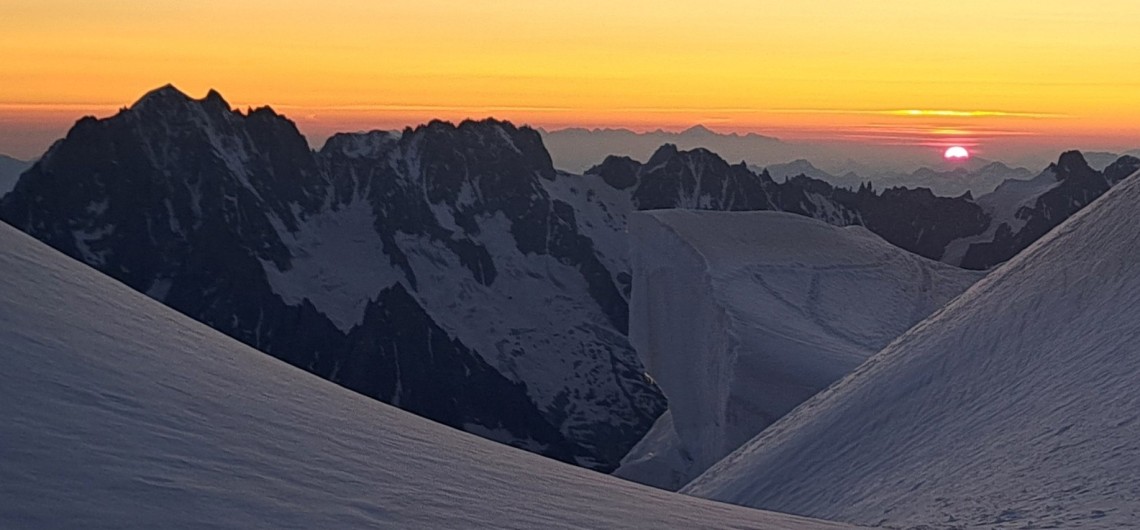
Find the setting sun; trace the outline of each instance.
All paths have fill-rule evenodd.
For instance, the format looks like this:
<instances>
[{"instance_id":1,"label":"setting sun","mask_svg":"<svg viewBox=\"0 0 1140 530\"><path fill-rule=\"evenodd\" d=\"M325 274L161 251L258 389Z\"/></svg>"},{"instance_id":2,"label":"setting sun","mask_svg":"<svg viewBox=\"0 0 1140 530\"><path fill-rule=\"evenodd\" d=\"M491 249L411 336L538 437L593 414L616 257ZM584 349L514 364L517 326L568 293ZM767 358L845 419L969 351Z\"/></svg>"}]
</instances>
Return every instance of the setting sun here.
<instances>
[{"instance_id":1,"label":"setting sun","mask_svg":"<svg viewBox=\"0 0 1140 530\"><path fill-rule=\"evenodd\" d=\"M965 160L970 157L970 153L966 148L959 146L954 146L947 149L944 153L944 158L948 160Z\"/></svg>"}]
</instances>

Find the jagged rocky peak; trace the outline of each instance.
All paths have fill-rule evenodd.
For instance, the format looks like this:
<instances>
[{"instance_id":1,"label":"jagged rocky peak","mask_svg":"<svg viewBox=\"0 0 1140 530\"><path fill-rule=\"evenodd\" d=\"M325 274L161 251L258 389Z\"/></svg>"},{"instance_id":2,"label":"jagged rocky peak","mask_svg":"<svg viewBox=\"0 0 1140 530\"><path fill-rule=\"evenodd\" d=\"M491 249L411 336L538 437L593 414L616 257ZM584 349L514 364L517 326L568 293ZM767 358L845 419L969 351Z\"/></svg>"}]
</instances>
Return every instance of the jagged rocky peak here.
<instances>
[{"instance_id":1,"label":"jagged rocky peak","mask_svg":"<svg viewBox=\"0 0 1140 530\"><path fill-rule=\"evenodd\" d=\"M151 112L168 113L179 107L194 105L215 112L235 112L221 94L216 89L210 89L204 97L196 100L170 83L159 88L150 91L145 94L126 110L137 112Z\"/></svg>"},{"instance_id":2,"label":"jagged rocky peak","mask_svg":"<svg viewBox=\"0 0 1140 530\"><path fill-rule=\"evenodd\" d=\"M1128 155L1121 157L1107 167L1103 172L1106 179L1111 184L1117 183L1131 175L1140 169L1140 158Z\"/></svg>"},{"instance_id":3,"label":"jagged rocky peak","mask_svg":"<svg viewBox=\"0 0 1140 530\"><path fill-rule=\"evenodd\" d=\"M1049 167L1055 172L1057 180L1064 181L1073 178L1082 179L1097 176L1097 172L1091 168L1083 155L1080 151L1073 150L1065 152L1060 156L1058 162Z\"/></svg>"},{"instance_id":4,"label":"jagged rocky peak","mask_svg":"<svg viewBox=\"0 0 1140 530\"><path fill-rule=\"evenodd\" d=\"M675 144L663 144L652 156L649 161L645 164L645 168L650 171L658 169L662 166L668 166L672 164L680 164L688 168L692 171L707 169L720 172L729 169L751 173L744 162L733 165L716 153L706 148L699 147L688 150L680 150Z\"/></svg>"},{"instance_id":5,"label":"jagged rocky peak","mask_svg":"<svg viewBox=\"0 0 1140 530\"><path fill-rule=\"evenodd\" d=\"M667 143L661 146L655 151L646 164L648 166L654 166L662 164L666 162L679 154L678 148L675 144Z\"/></svg>"},{"instance_id":6,"label":"jagged rocky peak","mask_svg":"<svg viewBox=\"0 0 1140 530\"><path fill-rule=\"evenodd\" d=\"M353 158L376 159L388 153L394 147L401 137L401 133L392 131L372 130L372 131L353 133L337 133L330 137L321 149L322 154L335 154Z\"/></svg>"},{"instance_id":7,"label":"jagged rocky peak","mask_svg":"<svg viewBox=\"0 0 1140 530\"><path fill-rule=\"evenodd\" d=\"M509 122L487 119L479 121L466 120L457 125L437 120L404 132L397 145L402 173L418 186L422 185L430 204L446 204L457 209L461 218L482 214L492 215L500 210L513 220L526 217L535 218L546 211L546 194L539 179L554 180L557 173L538 133L528 127L516 127Z\"/></svg>"},{"instance_id":8,"label":"jagged rocky peak","mask_svg":"<svg viewBox=\"0 0 1140 530\"><path fill-rule=\"evenodd\" d=\"M1014 169L1004 163L999 161L993 161L982 167L978 172L987 172L1009 170Z\"/></svg>"},{"instance_id":9,"label":"jagged rocky peak","mask_svg":"<svg viewBox=\"0 0 1140 530\"><path fill-rule=\"evenodd\" d=\"M806 159L800 158L783 165L786 173L792 174L793 173L797 173L809 176L821 171Z\"/></svg>"},{"instance_id":10,"label":"jagged rocky peak","mask_svg":"<svg viewBox=\"0 0 1140 530\"><path fill-rule=\"evenodd\" d=\"M210 89L202 99L195 99L169 84L147 93L132 105L108 120L119 119L133 120L138 126L155 128L146 132L157 139L205 133L209 142L220 152L230 150L234 145L217 145L223 137L248 135L253 144L283 144L287 149L309 151L308 143L294 123L268 106L247 109L244 113L232 107L216 89ZM292 163L302 162L293 158ZM305 169L312 169L310 162ZM92 120L98 122L107 120Z\"/></svg>"},{"instance_id":11,"label":"jagged rocky peak","mask_svg":"<svg viewBox=\"0 0 1140 530\"><path fill-rule=\"evenodd\" d=\"M801 174L800 175L792 176L785 179L785 183L788 187L813 193L824 194L828 194L836 188L824 180Z\"/></svg>"},{"instance_id":12,"label":"jagged rocky peak","mask_svg":"<svg viewBox=\"0 0 1140 530\"><path fill-rule=\"evenodd\" d=\"M169 135L192 132L194 128L209 128L220 134L231 134L249 124L253 124L262 133L278 128L282 131L274 134L298 145L298 140L306 146L306 142L294 123L268 106L249 109L244 113L233 108L216 89L210 89L202 99L195 99L169 84L147 93L130 106L111 118L104 119L84 118L92 122L106 122L119 119L133 120L145 126L155 126L157 132ZM212 134L211 139L217 138L218 134Z\"/></svg>"},{"instance_id":13,"label":"jagged rocky peak","mask_svg":"<svg viewBox=\"0 0 1140 530\"><path fill-rule=\"evenodd\" d=\"M674 144L664 144L655 152L647 163L640 168L637 187L633 193L634 203L639 210L673 208L728 210L759 210L772 209L772 205L765 187L767 181L749 170L745 164L732 165L716 154L704 148L680 151Z\"/></svg>"},{"instance_id":14,"label":"jagged rocky peak","mask_svg":"<svg viewBox=\"0 0 1140 530\"><path fill-rule=\"evenodd\" d=\"M620 156L610 155L605 158L602 163L587 170L584 174L600 176L605 183L618 190L624 190L637 184L637 172L643 167L641 163L627 156Z\"/></svg>"},{"instance_id":15,"label":"jagged rocky peak","mask_svg":"<svg viewBox=\"0 0 1140 530\"><path fill-rule=\"evenodd\" d=\"M177 256L199 239L216 244L240 231L258 235L258 244L251 248L257 256L283 264L288 256L277 237L278 227L293 231L298 225L297 209L309 212L322 203L323 179L306 141L292 122L267 109L244 115L233 110L216 91L197 101L169 84L146 94L131 107L105 119L84 118L30 171L26 184L0 204L6 219L69 254L129 278L131 285L148 285L163 260L179 261ZM161 247L144 265L132 262L132 254L142 252L141 240Z\"/></svg>"},{"instance_id":16,"label":"jagged rocky peak","mask_svg":"<svg viewBox=\"0 0 1140 530\"><path fill-rule=\"evenodd\" d=\"M453 161L477 162L481 165L511 165L526 169L546 179L553 179L556 173L549 155L538 132L526 126L517 127L510 122L488 118L483 120L465 120L456 125L446 121L434 120L405 133L402 141L410 142L421 141L421 156L425 158L445 157Z\"/></svg>"},{"instance_id":17,"label":"jagged rocky peak","mask_svg":"<svg viewBox=\"0 0 1140 530\"><path fill-rule=\"evenodd\" d=\"M696 124L684 130L681 134L684 135L697 135L712 136L718 134L713 131L702 124Z\"/></svg>"},{"instance_id":18,"label":"jagged rocky peak","mask_svg":"<svg viewBox=\"0 0 1140 530\"><path fill-rule=\"evenodd\" d=\"M168 84L150 91L145 94L132 105L131 108L142 108L153 105L174 104L191 101L192 99L185 93L172 84Z\"/></svg>"},{"instance_id":19,"label":"jagged rocky peak","mask_svg":"<svg viewBox=\"0 0 1140 530\"><path fill-rule=\"evenodd\" d=\"M694 169L705 167L717 170L727 169L731 165L717 154L705 148L695 148L688 150L679 150L675 144L663 144L652 156L645 166L647 170L656 170L663 166L668 166L674 164L681 164Z\"/></svg>"}]
</instances>

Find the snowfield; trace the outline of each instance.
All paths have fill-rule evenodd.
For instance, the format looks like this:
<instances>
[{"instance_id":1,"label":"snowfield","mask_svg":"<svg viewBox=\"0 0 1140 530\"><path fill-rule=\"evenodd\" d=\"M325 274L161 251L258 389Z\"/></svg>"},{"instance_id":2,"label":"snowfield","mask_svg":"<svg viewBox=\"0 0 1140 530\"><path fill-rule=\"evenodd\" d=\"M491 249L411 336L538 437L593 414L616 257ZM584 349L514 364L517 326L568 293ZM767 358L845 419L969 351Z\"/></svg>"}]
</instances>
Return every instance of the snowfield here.
<instances>
[{"instance_id":1,"label":"snowfield","mask_svg":"<svg viewBox=\"0 0 1140 530\"><path fill-rule=\"evenodd\" d=\"M917 256L892 245L862 227L837 227L808 217L778 212L727 212L664 210L634 213L630 218L631 263L634 281L631 305L631 338L648 370L670 400L670 409L623 462L615 475L667 489L678 489L792 409L843 376L982 277L982 273L967 271Z\"/></svg>"},{"instance_id":2,"label":"snowfield","mask_svg":"<svg viewBox=\"0 0 1140 530\"><path fill-rule=\"evenodd\" d=\"M895 527L970 528L1116 528L1134 526L1140 519L1140 304L1140 232L1136 227L1140 197L1139 173L1121 183L869 360L850 376L809 401L688 485L683 492L745 505L857 523Z\"/></svg>"},{"instance_id":3,"label":"snowfield","mask_svg":"<svg viewBox=\"0 0 1140 530\"><path fill-rule=\"evenodd\" d=\"M741 508L650 489L496 444L413 416L290 367L191 320L0 223L0 352L4 364L0 383L0 528L622 528L705 527L823 529L839 525Z\"/></svg>"}]
</instances>

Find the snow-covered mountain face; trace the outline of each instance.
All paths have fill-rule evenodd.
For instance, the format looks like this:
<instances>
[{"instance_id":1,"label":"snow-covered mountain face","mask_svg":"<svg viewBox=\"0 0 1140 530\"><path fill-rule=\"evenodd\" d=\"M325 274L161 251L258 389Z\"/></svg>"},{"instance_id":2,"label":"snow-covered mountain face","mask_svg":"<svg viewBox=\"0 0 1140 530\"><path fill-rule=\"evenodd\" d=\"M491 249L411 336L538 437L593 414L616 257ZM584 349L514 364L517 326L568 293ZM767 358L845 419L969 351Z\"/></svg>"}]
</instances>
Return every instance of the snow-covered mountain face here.
<instances>
[{"instance_id":1,"label":"snow-covered mountain face","mask_svg":"<svg viewBox=\"0 0 1140 530\"><path fill-rule=\"evenodd\" d=\"M1035 178L1028 180L1006 180L991 193L978 198L977 202L991 219L988 228L983 233L953 241L947 248L942 261L970 269L989 269L1010 259L1072 215L1093 201L1122 179L1140 168L1140 159L1129 156L1121 157L1100 171L1092 168L1079 151L1070 151L1061 155L1060 159Z\"/></svg>"},{"instance_id":2,"label":"snow-covered mountain face","mask_svg":"<svg viewBox=\"0 0 1140 530\"><path fill-rule=\"evenodd\" d=\"M374 260L390 261L392 270L451 336L480 353L498 372L525 385L531 399L568 437L586 449L591 460L578 461L601 470L611 468L661 412L664 404L658 389L643 376L643 369L627 339L627 302L617 281L625 270L624 257L605 253L607 241L596 242L579 227L578 208L557 196L569 183L561 183L536 133L498 122L464 123L457 128L439 121L402 135L389 149L356 149L360 136L343 135L332 138L319 154L332 176L357 178L375 215L361 227L387 255L363 260L361 270ZM318 225L308 234L303 229L297 239L305 255L332 257L337 261L316 263L314 268L269 274L280 293L352 271L336 255L321 248L329 240ZM313 303L325 314L352 313L347 308L365 304L370 285L347 278L334 296ZM317 290L304 287L290 296L297 300Z\"/></svg>"},{"instance_id":3,"label":"snow-covered mountain face","mask_svg":"<svg viewBox=\"0 0 1140 530\"><path fill-rule=\"evenodd\" d=\"M131 108L108 120L84 119L36 164L0 204L0 217L58 249L243 342L349 388L455 427L588 467L611 470L665 408L661 394L646 377L626 337L626 299L589 238L578 231L574 209L544 191L557 176L536 132L497 122L434 123L396 135L377 133L335 136L320 153L312 153L292 123L266 108L244 114L232 111L216 92L195 101L169 87L152 92Z\"/></svg>"},{"instance_id":4,"label":"snow-covered mountain face","mask_svg":"<svg viewBox=\"0 0 1140 530\"><path fill-rule=\"evenodd\" d=\"M1134 313L1140 305L1140 277L1134 265L1140 258L1140 233L1134 227L1140 201L1139 173L1127 179L879 353L844 380L815 397L695 480L683 491L724 501L852 522L896 527L971 528L1120 528L1134 525L1140 510L1140 424L1135 420L1140 399L1140 327Z\"/></svg>"},{"instance_id":5,"label":"snow-covered mountain face","mask_svg":"<svg viewBox=\"0 0 1140 530\"><path fill-rule=\"evenodd\" d=\"M969 287L982 275L913 255L889 244L863 227L837 227L802 216L776 212L708 212L667 210L635 213L630 223L633 288L630 337L650 372L670 400L670 409L625 459L615 475L675 491L809 397L841 378L889 342Z\"/></svg>"},{"instance_id":6,"label":"snow-covered mountain face","mask_svg":"<svg viewBox=\"0 0 1140 530\"><path fill-rule=\"evenodd\" d=\"M742 508L654 490L502 446L430 422L346 390L278 362L180 314L0 223L0 358L5 369L0 374L0 499L0 528L344 528L779 528L793 530L839 529L841 525Z\"/></svg>"},{"instance_id":7,"label":"snow-covered mountain face","mask_svg":"<svg viewBox=\"0 0 1140 530\"><path fill-rule=\"evenodd\" d=\"M30 167L31 163L9 157L4 155L0 155L0 197L9 192L15 185L20 174Z\"/></svg>"}]
</instances>

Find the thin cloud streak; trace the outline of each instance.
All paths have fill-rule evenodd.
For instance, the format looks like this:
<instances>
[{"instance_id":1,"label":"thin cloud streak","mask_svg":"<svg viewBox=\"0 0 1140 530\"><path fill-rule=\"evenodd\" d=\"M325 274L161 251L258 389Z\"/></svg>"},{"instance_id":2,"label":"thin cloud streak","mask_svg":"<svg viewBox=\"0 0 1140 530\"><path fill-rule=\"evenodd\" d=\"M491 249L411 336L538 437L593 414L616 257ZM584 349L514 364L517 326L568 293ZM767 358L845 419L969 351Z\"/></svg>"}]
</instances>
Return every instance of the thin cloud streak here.
<instances>
[{"instance_id":1,"label":"thin cloud streak","mask_svg":"<svg viewBox=\"0 0 1140 530\"><path fill-rule=\"evenodd\" d=\"M1059 119L1072 118L1072 116L1065 114L1034 112L993 110L925 109L801 109L776 109L765 111L773 113L804 114L847 115L869 115L903 117L946 118L1022 118L1045 119Z\"/></svg>"},{"instance_id":2,"label":"thin cloud streak","mask_svg":"<svg viewBox=\"0 0 1140 530\"><path fill-rule=\"evenodd\" d=\"M352 112L386 111L483 112L563 112L684 114L698 113L749 114L793 114L854 115L937 118L1012 118L1061 119L1074 117L1066 114L1019 111L993 110L931 109L869 109L769 108L737 107L661 107L655 106L610 108L585 106L509 105L405 104L350 103L346 104L315 105L309 104L273 104L272 107L284 110ZM122 106L123 102L77 102L59 103L37 102L0 102L0 109L21 110L79 110L95 107L113 107ZM248 105L234 104L239 107Z\"/></svg>"}]
</instances>

